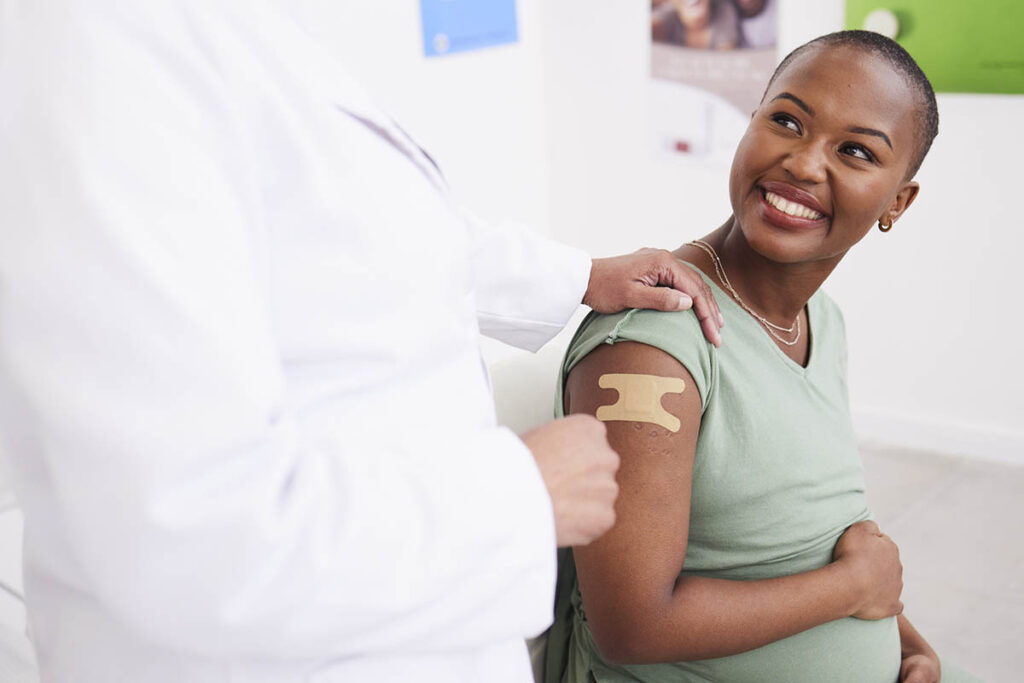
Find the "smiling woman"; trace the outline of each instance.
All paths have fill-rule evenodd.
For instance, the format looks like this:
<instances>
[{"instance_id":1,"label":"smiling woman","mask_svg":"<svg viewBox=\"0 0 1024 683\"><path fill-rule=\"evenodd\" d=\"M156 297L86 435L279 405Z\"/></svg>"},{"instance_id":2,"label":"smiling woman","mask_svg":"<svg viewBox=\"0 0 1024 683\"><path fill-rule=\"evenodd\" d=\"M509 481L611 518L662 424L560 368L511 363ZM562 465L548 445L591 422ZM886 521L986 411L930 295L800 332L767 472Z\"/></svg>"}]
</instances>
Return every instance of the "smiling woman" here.
<instances>
[{"instance_id":1,"label":"smiling woman","mask_svg":"<svg viewBox=\"0 0 1024 683\"><path fill-rule=\"evenodd\" d=\"M590 315L580 327L563 363L563 412L605 415L609 440L621 456L616 526L605 536L565 558L548 661L547 681L645 681L924 682L972 679L941 660L902 614L901 569L896 544L871 521L847 399L845 334L841 311L819 288L841 259L874 225L889 226L913 203L919 188L913 177L938 130L934 93L913 60L895 43L875 34L856 31L831 34L797 49L778 68L736 152L728 185L733 213L719 229L676 250L675 255L701 269L727 320L720 349L705 344L693 314L631 311L612 316ZM607 410L611 405L647 407L651 400L629 388L669 382L682 389L660 394L660 404L647 411ZM606 381L611 374L647 378L631 383ZM649 417L664 412L675 418L671 423Z\"/></svg>"}]
</instances>

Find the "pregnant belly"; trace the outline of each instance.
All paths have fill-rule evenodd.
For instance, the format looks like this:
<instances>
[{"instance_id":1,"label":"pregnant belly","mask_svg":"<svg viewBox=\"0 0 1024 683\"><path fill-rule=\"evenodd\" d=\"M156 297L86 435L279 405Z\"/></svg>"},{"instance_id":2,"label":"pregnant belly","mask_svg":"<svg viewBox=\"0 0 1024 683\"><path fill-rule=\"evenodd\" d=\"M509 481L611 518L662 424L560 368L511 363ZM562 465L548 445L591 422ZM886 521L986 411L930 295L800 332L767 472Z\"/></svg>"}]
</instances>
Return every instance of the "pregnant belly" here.
<instances>
[{"instance_id":1,"label":"pregnant belly","mask_svg":"<svg viewBox=\"0 0 1024 683\"><path fill-rule=\"evenodd\" d=\"M737 655L704 661L672 664L681 674L676 680L745 682L758 683L822 683L894 683L898 678L901 659L898 629L895 618L873 621L848 618L828 623L766 646Z\"/></svg>"}]
</instances>

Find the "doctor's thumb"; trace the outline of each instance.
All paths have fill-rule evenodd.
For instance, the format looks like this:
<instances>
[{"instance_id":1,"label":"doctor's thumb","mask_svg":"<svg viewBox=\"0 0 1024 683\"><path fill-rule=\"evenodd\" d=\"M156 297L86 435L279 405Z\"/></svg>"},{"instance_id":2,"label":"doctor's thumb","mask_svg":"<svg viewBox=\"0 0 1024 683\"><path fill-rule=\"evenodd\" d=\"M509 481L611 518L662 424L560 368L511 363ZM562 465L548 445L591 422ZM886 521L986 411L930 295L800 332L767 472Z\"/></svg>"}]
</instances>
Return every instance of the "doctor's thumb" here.
<instances>
[{"instance_id":1,"label":"doctor's thumb","mask_svg":"<svg viewBox=\"0 0 1024 683\"><path fill-rule=\"evenodd\" d=\"M642 284L637 284L630 296L629 307L649 309L670 312L690 309L693 305L693 300L690 296L670 287L664 286L650 286Z\"/></svg>"}]
</instances>

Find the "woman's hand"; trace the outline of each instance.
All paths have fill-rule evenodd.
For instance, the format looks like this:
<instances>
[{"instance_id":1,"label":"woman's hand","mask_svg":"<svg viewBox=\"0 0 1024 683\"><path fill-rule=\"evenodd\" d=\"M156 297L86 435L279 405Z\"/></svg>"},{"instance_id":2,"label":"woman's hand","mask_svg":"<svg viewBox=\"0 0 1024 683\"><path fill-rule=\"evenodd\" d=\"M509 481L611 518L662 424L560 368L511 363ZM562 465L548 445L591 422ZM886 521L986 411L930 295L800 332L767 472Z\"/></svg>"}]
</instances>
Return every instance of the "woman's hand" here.
<instances>
[{"instance_id":1,"label":"woman's hand","mask_svg":"<svg viewBox=\"0 0 1024 683\"><path fill-rule=\"evenodd\" d=\"M935 653L917 653L906 656L902 659L899 682L904 683L939 683L941 678L941 669L940 662Z\"/></svg>"},{"instance_id":2,"label":"woman's hand","mask_svg":"<svg viewBox=\"0 0 1024 683\"><path fill-rule=\"evenodd\" d=\"M902 612L903 606L899 599L903 586L901 565L898 548L891 538L881 532L874 521L863 521L850 526L839 539L833 553L833 562L848 572L849 580L857 587L856 594L861 596L852 609L851 616L863 619L875 620L895 616Z\"/></svg>"},{"instance_id":3,"label":"woman's hand","mask_svg":"<svg viewBox=\"0 0 1024 683\"><path fill-rule=\"evenodd\" d=\"M899 683L939 683L941 676L941 664L938 656L928 643L913 626L905 615L899 615L897 619L900 635L902 660L899 679Z\"/></svg>"}]
</instances>

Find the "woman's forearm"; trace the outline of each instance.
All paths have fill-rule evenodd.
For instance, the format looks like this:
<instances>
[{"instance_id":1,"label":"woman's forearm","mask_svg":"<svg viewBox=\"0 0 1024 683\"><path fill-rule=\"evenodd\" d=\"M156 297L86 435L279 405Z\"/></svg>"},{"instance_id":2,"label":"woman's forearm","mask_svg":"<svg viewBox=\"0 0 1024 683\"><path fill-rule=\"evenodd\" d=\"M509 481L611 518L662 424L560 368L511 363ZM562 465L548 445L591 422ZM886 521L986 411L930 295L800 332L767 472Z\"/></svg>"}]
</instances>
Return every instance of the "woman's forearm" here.
<instances>
[{"instance_id":1,"label":"woman's forearm","mask_svg":"<svg viewBox=\"0 0 1024 683\"><path fill-rule=\"evenodd\" d=\"M915 628L907 618L902 613L897 619L899 629L901 648L901 654L903 658L917 654L921 654L938 659L935 652L924 638Z\"/></svg>"},{"instance_id":2,"label":"woman's forearm","mask_svg":"<svg viewBox=\"0 0 1024 683\"><path fill-rule=\"evenodd\" d=\"M862 590L853 574L842 563L833 563L821 569L795 575L764 580L740 581L699 577L681 578L664 602L663 609L649 613L641 633L635 633L624 643L601 648L605 655L622 663L644 663L697 660L736 654L771 643L824 623L852 615L860 605Z\"/></svg>"},{"instance_id":3,"label":"woman's forearm","mask_svg":"<svg viewBox=\"0 0 1024 683\"><path fill-rule=\"evenodd\" d=\"M901 614L897 617L901 647L901 665L899 681L908 683L912 681L916 683L940 683L942 676L942 667L940 659L936 653L905 616Z\"/></svg>"}]
</instances>

